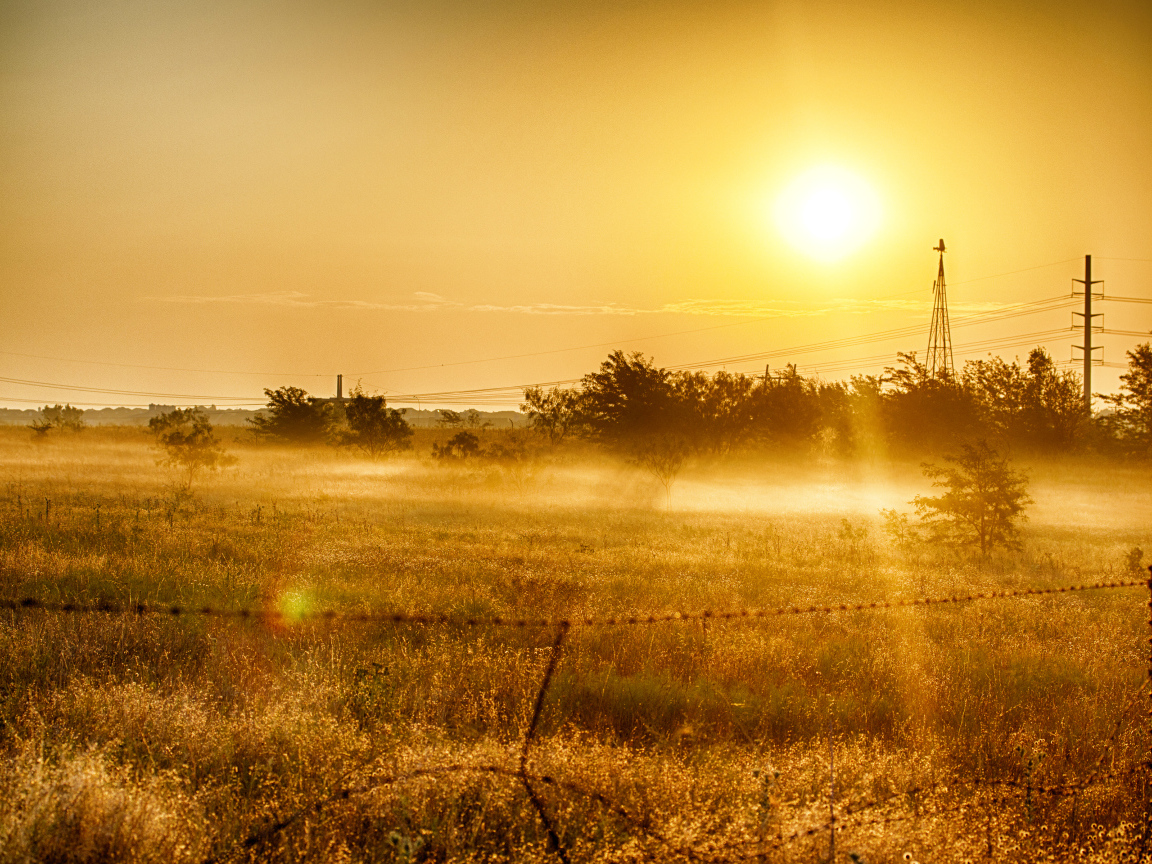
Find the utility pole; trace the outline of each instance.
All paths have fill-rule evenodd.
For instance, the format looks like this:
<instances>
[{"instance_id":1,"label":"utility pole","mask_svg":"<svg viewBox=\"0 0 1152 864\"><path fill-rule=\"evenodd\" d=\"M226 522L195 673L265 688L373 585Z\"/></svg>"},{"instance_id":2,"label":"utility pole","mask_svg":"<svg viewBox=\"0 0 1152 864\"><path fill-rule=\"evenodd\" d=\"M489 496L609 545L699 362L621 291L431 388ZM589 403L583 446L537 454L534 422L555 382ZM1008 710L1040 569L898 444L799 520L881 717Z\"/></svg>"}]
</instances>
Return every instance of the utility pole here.
<instances>
[{"instance_id":1,"label":"utility pole","mask_svg":"<svg viewBox=\"0 0 1152 864\"><path fill-rule=\"evenodd\" d=\"M1092 410L1092 401L1091 370L1093 358L1092 354L1093 350L1102 350L1103 346L1092 346L1092 326L1094 317L1102 317L1102 313L1092 314L1092 286L1103 280L1092 280L1091 261L1091 255L1085 255L1085 274L1083 280L1072 280L1084 284L1084 313L1074 313L1074 315L1081 315L1083 319L1083 333L1084 345L1072 347L1082 349L1083 355L1083 393L1084 409L1090 417Z\"/></svg>"}]
</instances>

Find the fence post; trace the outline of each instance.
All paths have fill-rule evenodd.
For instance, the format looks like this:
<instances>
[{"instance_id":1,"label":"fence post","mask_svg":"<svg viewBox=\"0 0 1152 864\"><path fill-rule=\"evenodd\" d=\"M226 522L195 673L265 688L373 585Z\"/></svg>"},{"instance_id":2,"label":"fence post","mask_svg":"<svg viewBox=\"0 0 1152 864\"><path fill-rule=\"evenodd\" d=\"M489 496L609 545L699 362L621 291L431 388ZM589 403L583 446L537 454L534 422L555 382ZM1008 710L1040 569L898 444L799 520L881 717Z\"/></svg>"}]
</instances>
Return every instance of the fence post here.
<instances>
[{"instance_id":1,"label":"fence post","mask_svg":"<svg viewBox=\"0 0 1152 864\"><path fill-rule=\"evenodd\" d=\"M1144 801L1145 805L1144 823L1142 827L1139 860L1143 860L1144 854L1148 844L1150 827L1152 829L1152 686L1149 690L1150 707L1148 713L1149 722L1148 729L1148 749L1144 763L1145 773ZM1149 639L1149 657L1148 678L1152 682L1152 566L1148 566L1149 578L1147 584L1149 591L1148 609Z\"/></svg>"},{"instance_id":2,"label":"fence post","mask_svg":"<svg viewBox=\"0 0 1152 864\"><path fill-rule=\"evenodd\" d=\"M835 804L835 774L831 708L830 707L828 721L829 774L829 864L836 864L836 827Z\"/></svg>"}]
</instances>

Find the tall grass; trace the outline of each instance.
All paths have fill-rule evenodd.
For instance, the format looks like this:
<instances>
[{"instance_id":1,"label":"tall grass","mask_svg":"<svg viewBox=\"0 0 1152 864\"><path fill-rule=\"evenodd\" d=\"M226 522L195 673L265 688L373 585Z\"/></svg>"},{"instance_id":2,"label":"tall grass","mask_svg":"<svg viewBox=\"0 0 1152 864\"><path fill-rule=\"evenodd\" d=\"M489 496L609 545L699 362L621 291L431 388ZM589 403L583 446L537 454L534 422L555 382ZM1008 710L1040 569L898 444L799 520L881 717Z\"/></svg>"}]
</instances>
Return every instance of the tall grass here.
<instances>
[{"instance_id":1,"label":"tall grass","mask_svg":"<svg viewBox=\"0 0 1152 864\"><path fill-rule=\"evenodd\" d=\"M71 439L34 443L21 431L0 430L0 580L4 596L155 602L232 607L387 609L471 616L620 616L646 611L855 602L1034 585L1049 586L1126 575L1133 547L1149 548L1151 506L1136 467L1090 461L1031 466L1035 501L1022 552L988 556L892 544L875 515L924 491L915 465L735 462L688 468L665 509L662 488L633 469L586 453L559 453L516 477L495 468L443 467L415 455L375 464L337 453L233 445L240 463L183 495L138 432L91 430ZM969 604L727 623L713 621L571 631L547 700L530 768L571 786L543 788L573 860L670 859L736 853L791 860L823 850L828 788L828 738L836 754L838 802L887 801L842 824L841 848L870 860L964 860L986 855L1038 860L1084 848L1084 860L1134 860L1133 827L1142 817L1139 764L1148 744L1138 719L1147 648L1141 591L1116 591ZM314 623L274 626L236 620L66 615L29 610L5 613L0 628L0 845L6 860L543 860L550 857L535 812L518 785L502 773L460 772L374 786L372 779L445 764L513 766L554 634L546 630ZM1072 795L1029 791L1084 780L1099 769L1105 779ZM578 790L600 793L636 817L631 822Z\"/></svg>"}]
</instances>

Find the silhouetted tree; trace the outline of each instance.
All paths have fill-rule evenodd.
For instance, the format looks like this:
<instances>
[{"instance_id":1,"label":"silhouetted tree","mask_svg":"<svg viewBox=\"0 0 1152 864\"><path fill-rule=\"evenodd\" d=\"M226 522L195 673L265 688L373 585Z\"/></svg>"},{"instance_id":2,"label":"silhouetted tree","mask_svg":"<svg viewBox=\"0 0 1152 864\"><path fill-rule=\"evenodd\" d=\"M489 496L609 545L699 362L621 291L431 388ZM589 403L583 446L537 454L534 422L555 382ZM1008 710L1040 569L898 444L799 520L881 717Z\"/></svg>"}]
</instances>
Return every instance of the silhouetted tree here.
<instances>
[{"instance_id":1,"label":"silhouetted tree","mask_svg":"<svg viewBox=\"0 0 1152 864\"><path fill-rule=\"evenodd\" d=\"M665 432L675 421L673 395L668 371L655 366L639 352L629 354L616 350L602 363L598 372L586 374L582 380L581 419L593 436L610 445L628 447L647 437Z\"/></svg>"},{"instance_id":2,"label":"silhouetted tree","mask_svg":"<svg viewBox=\"0 0 1152 864\"><path fill-rule=\"evenodd\" d=\"M180 468L186 472L185 489L190 488L197 473L203 469L214 470L234 462L234 458L227 454L215 436L213 428L206 414L199 408L177 409L150 418L149 429L155 437L156 445L165 452L162 463Z\"/></svg>"},{"instance_id":3,"label":"silhouetted tree","mask_svg":"<svg viewBox=\"0 0 1152 864\"><path fill-rule=\"evenodd\" d=\"M492 426L491 420L484 419L479 411L473 409L469 409L460 415L462 422L463 428L474 429L479 429L488 428Z\"/></svg>"},{"instance_id":4,"label":"silhouetted tree","mask_svg":"<svg viewBox=\"0 0 1152 864\"><path fill-rule=\"evenodd\" d=\"M1113 408L1112 414L1100 418L1104 428L1114 436L1122 446L1134 453L1152 454L1152 344L1146 342L1127 352L1129 370L1120 377L1121 383L1120 393L1113 395L1096 394Z\"/></svg>"},{"instance_id":5,"label":"silhouetted tree","mask_svg":"<svg viewBox=\"0 0 1152 864\"><path fill-rule=\"evenodd\" d=\"M998 356L986 359L966 362L962 374L962 384L972 396L981 417L984 435L997 440L1019 440L1023 434L1024 426L1025 394L1027 385L1027 377L1017 362L1008 363Z\"/></svg>"},{"instance_id":6,"label":"silhouetted tree","mask_svg":"<svg viewBox=\"0 0 1152 864\"><path fill-rule=\"evenodd\" d=\"M264 393L268 399L268 409L248 420L257 436L266 439L297 443L314 443L324 440L328 427L328 418L323 401L309 395L302 389L289 386L275 390L265 389Z\"/></svg>"},{"instance_id":7,"label":"silhouetted tree","mask_svg":"<svg viewBox=\"0 0 1152 864\"><path fill-rule=\"evenodd\" d=\"M335 439L342 445L356 447L375 460L387 453L410 448L413 431L403 416L403 411L387 407L384 395L367 395L358 384L351 392L344 405L344 411L347 427L338 432Z\"/></svg>"},{"instance_id":8,"label":"silhouetted tree","mask_svg":"<svg viewBox=\"0 0 1152 864\"><path fill-rule=\"evenodd\" d=\"M1027 478L1010 467L1008 461L981 439L975 444L962 444L960 455L949 455L944 457L951 467L925 463L922 468L925 475L933 480L932 486L947 489L937 497L917 496L912 502L934 540L956 545L976 545L984 553L997 546L1018 548L1018 522L1024 519L1023 510L1031 500L1026 492Z\"/></svg>"},{"instance_id":9,"label":"silhouetted tree","mask_svg":"<svg viewBox=\"0 0 1152 864\"><path fill-rule=\"evenodd\" d=\"M1024 392L1024 441L1034 446L1049 449L1072 450L1083 438L1090 418L1084 405L1082 376L1072 370L1059 371L1055 363L1045 350L1038 347L1029 352L1027 377Z\"/></svg>"},{"instance_id":10,"label":"silhouetted tree","mask_svg":"<svg viewBox=\"0 0 1152 864\"><path fill-rule=\"evenodd\" d=\"M1009 363L998 357L965 363L962 379L963 386L971 395L979 409L984 434L1016 445L1038 450L1071 450L1083 440L1088 418L1083 406L1081 378L1073 371L1060 371L1044 349L1037 347L1030 352L1026 369L1017 362Z\"/></svg>"},{"instance_id":11,"label":"silhouetted tree","mask_svg":"<svg viewBox=\"0 0 1152 864\"><path fill-rule=\"evenodd\" d=\"M440 427L455 428L461 428L464 424L464 418L457 412L447 409L436 409L439 416L437 423Z\"/></svg>"},{"instance_id":12,"label":"silhouetted tree","mask_svg":"<svg viewBox=\"0 0 1152 864\"><path fill-rule=\"evenodd\" d=\"M527 388L522 409L554 443L577 431L638 459L640 449L656 447L659 439L674 438L691 453L727 453L752 443L848 454L911 453L950 448L979 437L1032 448L1068 450L1084 440L1087 418L1079 401L1079 378L1072 372L1061 372L1042 348L1031 351L1026 369L998 358L967 363L962 374L932 373L911 354L898 354L900 365L879 376L853 377L850 382L826 382L800 374L793 364L771 377L760 378L738 373L673 372L657 367L640 353L612 352L596 372L584 376L578 389Z\"/></svg>"},{"instance_id":13,"label":"silhouetted tree","mask_svg":"<svg viewBox=\"0 0 1152 864\"><path fill-rule=\"evenodd\" d=\"M671 504L671 488L689 456L690 448L685 439L672 435L650 436L635 444L633 461L660 482L666 492L666 502L669 509Z\"/></svg>"},{"instance_id":14,"label":"silhouetted tree","mask_svg":"<svg viewBox=\"0 0 1152 864\"><path fill-rule=\"evenodd\" d=\"M460 431L443 445L433 444L432 453L434 458L444 461L462 461L479 455L481 451L480 442L477 436L468 431Z\"/></svg>"},{"instance_id":15,"label":"silhouetted tree","mask_svg":"<svg viewBox=\"0 0 1152 864\"><path fill-rule=\"evenodd\" d=\"M549 442L554 445L559 443L579 426L579 416L580 394L577 390L557 387L546 390L541 387L531 387L524 390L524 402L520 407L521 412L527 414L532 428L548 436Z\"/></svg>"},{"instance_id":16,"label":"silhouetted tree","mask_svg":"<svg viewBox=\"0 0 1152 864\"><path fill-rule=\"evenodd\" d=\"M755 397L757 382L755 378L743 374L720 371L711 376L700 372L679 372L671 379L684 432L690 436L697 450L728 453L748 443L755 436L757 420Z\"/></svg>"},{"instance_id":17,"label":"silhouetted tree","mask_svg":"<svg viewBox=\"0 0 1152 864\"><path fill-rule=\"evenodd\" d=\"M758 432L762 439L778 446L801 447L815 444L822 427L822 416L818 381L799 374L794 364L788 364L782 373L767 379L754 393Z\"/></svg>"},{"instance_id":18,"label":"silhouetted tree","mask_svg":"<svg viewBox=\"0 0 1152 864\"><path fill-rule=\"evenodd\" d=\"M68 404L62 406L58 404L53 406L45 405L40 412L41 416L32 422L29 426L38 436L44 436L52 429L77 432L85 428L82 409L74 407Z\"/></svg>"},{"instance_id":19,"label":"silhouetted tree","mask_svg":"<svg viewBox=\"0 0 1152 864\"><path fill-rule=\"evenodd\" d=\"M970 391L952 374L930 374L926 366L917 361L914 354L898 353L901 368L885 368L882 408L883 423L889 445L907 452L945 449L981 433L979 409Z\"/></svg>"}]
</instances>

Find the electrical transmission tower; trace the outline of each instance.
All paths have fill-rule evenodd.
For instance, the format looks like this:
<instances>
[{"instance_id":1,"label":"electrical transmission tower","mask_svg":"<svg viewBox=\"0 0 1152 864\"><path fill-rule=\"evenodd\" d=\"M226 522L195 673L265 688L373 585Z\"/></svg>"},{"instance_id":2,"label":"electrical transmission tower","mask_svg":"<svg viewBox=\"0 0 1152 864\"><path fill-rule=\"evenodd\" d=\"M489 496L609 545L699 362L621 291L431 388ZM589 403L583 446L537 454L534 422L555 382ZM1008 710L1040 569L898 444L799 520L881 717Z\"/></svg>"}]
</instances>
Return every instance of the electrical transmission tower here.
<instances>
[{"instance_id":1,"label":"electrical transmission tower","mask_svg":"<svg viewBox=\"0 0 1152 864\"><path fill-rule=\"evenodd\" d=\"M946 250L944 241L940 238L939 245L933 249L939 252L939 265L938 274L934 287L934 305L929 339L926 368L931 377L951 377L955 372L949 321L947 309L943 255Z\"/></svg>"},{"instance_id":2,"label":"electrical transmission tower","mask_svg":"<svg viewBox=\"0 0 1152 864\"><path fill-rule=\"evenodd\" d=\"M1079 315L1083 320L1084 345L1071 347L1081 349L1083 353L1083 400L1085 412L1090 416L1092 412L1092 365L1094 361L1093 350L1104 350L1102 345L1092 345L1092 335L1095 318L1103 317L1102 313L1092 314L1093 285L1101 284L1102 280L1093 280L1091 255L1085 255L1085 276L1083 280L1072 280L1084 284L1084 313L1073 312L1074 317ZM1102 292L1099 297L1104 298Z\"/></svg>"}]
</instances>

